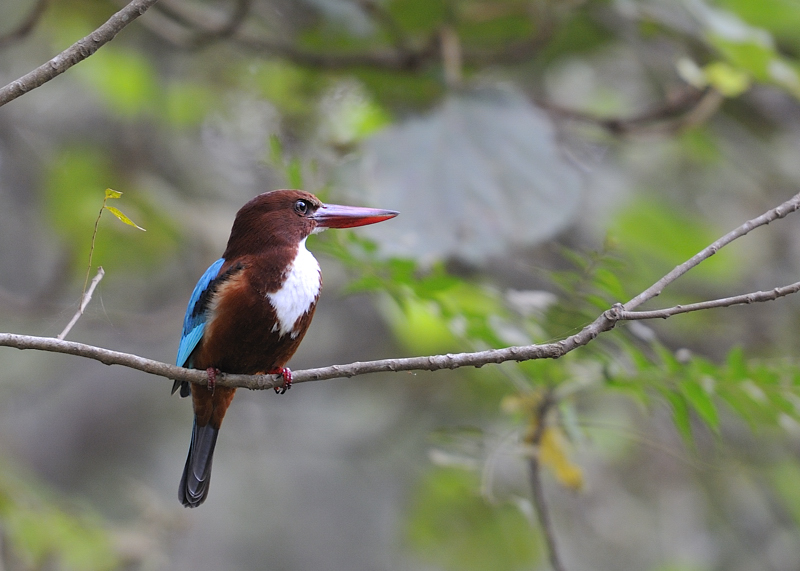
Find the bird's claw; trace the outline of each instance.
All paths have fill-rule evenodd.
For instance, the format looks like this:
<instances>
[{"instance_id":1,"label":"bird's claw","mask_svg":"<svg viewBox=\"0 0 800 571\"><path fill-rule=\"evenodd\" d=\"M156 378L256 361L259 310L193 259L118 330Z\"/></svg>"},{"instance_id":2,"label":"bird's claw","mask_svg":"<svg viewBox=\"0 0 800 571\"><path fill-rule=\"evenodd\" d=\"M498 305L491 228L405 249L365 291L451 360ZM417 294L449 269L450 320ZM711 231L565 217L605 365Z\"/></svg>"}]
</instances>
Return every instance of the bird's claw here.
<instances>
[{"instance_id":1,"label":"bird's claw","mask_svg":"<svg viewBox=\"0 0 800 571\"><path fill-rule=\"evenodd\" d=\"M268 374L272 374L279 375L283 378L283 384L279 387L274 387L275 394L284 394L291 388L292 384L292 374L290 369L285 367L281 367L268 371Z\"/></svg>"},{"instance_id":2,"label":"bird's claw","mask_svg":"<svg viewBox=\"0 0 800 571\"><path fill-rule=\"evenodd\" d=\"M207 388L213 395L214 391L216 382L216 378L220 371L214 367L210 367L206 369L208 377Z\"/></svg>"}]
</instances>

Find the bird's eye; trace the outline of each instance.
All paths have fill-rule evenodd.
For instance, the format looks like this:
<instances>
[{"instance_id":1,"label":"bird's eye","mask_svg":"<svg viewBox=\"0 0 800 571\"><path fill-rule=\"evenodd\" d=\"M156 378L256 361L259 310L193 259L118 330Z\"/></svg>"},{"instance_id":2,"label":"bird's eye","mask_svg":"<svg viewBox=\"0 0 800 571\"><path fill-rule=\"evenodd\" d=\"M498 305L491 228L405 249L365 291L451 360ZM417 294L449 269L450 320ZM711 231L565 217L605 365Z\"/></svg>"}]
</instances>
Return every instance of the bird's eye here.
<instances>
[{"instance_id":1,"label":"bird's eye","mask_svg":"<svg viewBox=\"0 0 800 571\"><path fill-rule=\"evenodd\" d=\"M310 210L310 205L308 201L300 199L296 201L294 205L294 209L297 214L305 216Z\"/></svg>"}]
</instances>

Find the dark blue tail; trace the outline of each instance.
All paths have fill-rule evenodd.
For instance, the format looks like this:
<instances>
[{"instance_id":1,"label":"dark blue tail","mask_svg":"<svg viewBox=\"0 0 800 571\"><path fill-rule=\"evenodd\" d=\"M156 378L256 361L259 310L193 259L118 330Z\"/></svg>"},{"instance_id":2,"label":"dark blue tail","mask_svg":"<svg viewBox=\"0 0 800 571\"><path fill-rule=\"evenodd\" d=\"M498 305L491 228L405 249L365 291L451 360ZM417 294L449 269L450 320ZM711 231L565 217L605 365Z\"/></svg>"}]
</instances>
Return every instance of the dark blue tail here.
<instances>
[{"instance_id":1,"label":"dark blue tail","mask_svg":"<svg viewBox=\"0 0 800 571\"><path fill-rule=\"evenodd\" d=\"M182 504L187 507L196 507L203 503L207 496L209 487L213 455L219 429L215 429L209 424L199 427L196 418L193 425L191 442L187 459L179 488L179 498Z\"/></svg>"}]
</instances>

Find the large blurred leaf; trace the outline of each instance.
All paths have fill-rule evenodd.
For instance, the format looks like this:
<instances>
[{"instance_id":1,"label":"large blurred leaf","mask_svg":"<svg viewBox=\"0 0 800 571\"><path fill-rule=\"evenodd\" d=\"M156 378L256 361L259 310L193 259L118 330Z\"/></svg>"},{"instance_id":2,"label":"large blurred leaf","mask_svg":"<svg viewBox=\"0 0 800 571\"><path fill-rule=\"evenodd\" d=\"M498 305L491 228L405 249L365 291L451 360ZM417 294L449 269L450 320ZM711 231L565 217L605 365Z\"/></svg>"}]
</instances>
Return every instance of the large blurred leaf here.
<instances>
[{"instance_id":1,"label":"large blurred leaf","mask_svg":"<svg viewBox=\"0 0 800 571\"><path fill-rule=\"evenodd\" d=\"M454 256L477 263L514 245L532 245L550 238L569 223L577 207L581 184L579 174L562 156L555 141L553 129L546 116L522 96L508 90L483 89L460 92L449 96L440 108L427 116L413 119L381 132L366 143L361 164L360 181L371 203L399 210L401 217L371 233L387 254L430 259Z\"/></svg>"},{"instance_id":2,"label":"large blurred leaf","mask_svg":"<svg viewBox=\"0 0 800 571\"><path fill-rule=\"evenodd\" d=\"M446 468L433 470L422 481L413 500L408 521L406 535L410 545L425 559L435 562L443 568L461 571L509 571L521 569L530 569L540 554L534 531L517 508L510 505L492 506L477 494L480 483L475 474L455 468Z\"/></svg>"},{"instance_id":3,"label":"large blurred leaf","mask_svg":"<svg viewBox=\"0 0 800 571\"><path fill-rule=\"evenodd\" d=\"M0 474L0 525L3 531L3 561L14 561L13 569L49 569L69 571L102 571L120 568L120 557L114 548L113 537L106 523L96 514L69 504L44 487L29 474L19 474L4 466Z\"/></svg>"}]
</instances>

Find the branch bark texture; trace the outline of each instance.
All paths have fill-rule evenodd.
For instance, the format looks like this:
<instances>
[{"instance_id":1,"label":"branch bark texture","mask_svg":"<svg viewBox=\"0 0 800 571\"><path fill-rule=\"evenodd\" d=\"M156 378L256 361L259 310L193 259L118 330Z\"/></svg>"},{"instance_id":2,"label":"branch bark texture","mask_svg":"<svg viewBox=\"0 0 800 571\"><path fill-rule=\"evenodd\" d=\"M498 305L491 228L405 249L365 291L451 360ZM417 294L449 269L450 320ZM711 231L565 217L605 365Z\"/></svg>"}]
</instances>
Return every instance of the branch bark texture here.
<instances>
[{"instance_id":1,"label":"branch bark texture","mask_svg":"<svg viewBox=\"0 0 800 571\"><path fill-rule=\"evenodd\" d=\"M76 64L94 54L98 49L111 40L126 26L152 6L158 0L133 0L92 33L77 42L44 64L0 89L0 106L4 105L9 102L40 86L61 74Z\"/></svg>"}]
</instances>

